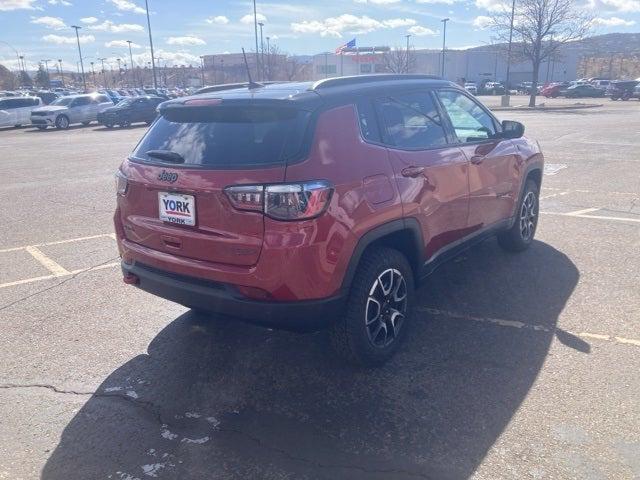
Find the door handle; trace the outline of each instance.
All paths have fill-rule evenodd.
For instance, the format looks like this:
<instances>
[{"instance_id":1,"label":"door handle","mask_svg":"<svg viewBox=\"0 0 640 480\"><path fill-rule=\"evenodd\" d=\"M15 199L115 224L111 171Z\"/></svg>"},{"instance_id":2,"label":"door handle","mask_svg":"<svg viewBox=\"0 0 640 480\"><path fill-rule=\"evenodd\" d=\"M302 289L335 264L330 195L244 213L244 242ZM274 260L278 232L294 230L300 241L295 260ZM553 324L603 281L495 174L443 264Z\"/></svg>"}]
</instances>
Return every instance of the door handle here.
<instances>
[{"instance_id":1,"label":"door handle","mask_svg":"<svg viewBox=\"0 0 640 480\"><path fill-rule=\"evenodd\" d=\"M481 163L484 161L485 157L484 155L473 155L470 159L471 163L476 165Z\"/></svg>"},{"instance_id":2,"label":"door handle","mask_svg":"<svg viewBox=\"0 0 640 480\"><path fill-rule=\"evenodd\" d=\"M423 174L425 167L413 166L412 166L404 168L401 172L402 176L407 177L417 177Z\"/></svg>"}]
</instances>

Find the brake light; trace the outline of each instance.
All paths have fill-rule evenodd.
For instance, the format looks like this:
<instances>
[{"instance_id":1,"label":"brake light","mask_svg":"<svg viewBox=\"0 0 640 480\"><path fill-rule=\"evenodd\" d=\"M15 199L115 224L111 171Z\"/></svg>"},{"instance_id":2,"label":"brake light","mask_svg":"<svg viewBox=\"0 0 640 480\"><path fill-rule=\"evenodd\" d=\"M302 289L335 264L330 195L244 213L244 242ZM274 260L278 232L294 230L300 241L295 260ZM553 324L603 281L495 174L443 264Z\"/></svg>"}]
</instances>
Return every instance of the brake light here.
<instances>
[{"instance_id":1,"label":"brake light","mask_svg":"<svg viewBox=\"0 0 640 480\"><path fill-rule=\"evenodd\" d=\"M128 188L128 182L127 178L121 170L118 170L115 175L115 183L117 195L122 196L126 195Z\"/></svg>"},{"instance_id":2,"label":"brake light","mask_svg":"<svg viewBox=\"0 0 640 480\"><path fill-rule=\"evenodd\" d=\"M232 186L226 188L225 192L234 207L240 210L259 211L272 218L279 220L303 220L316 217L324 213L329 204L334 189L329 182L321 180L298 183L266 185Z\"/></svg>"}]
</instances>

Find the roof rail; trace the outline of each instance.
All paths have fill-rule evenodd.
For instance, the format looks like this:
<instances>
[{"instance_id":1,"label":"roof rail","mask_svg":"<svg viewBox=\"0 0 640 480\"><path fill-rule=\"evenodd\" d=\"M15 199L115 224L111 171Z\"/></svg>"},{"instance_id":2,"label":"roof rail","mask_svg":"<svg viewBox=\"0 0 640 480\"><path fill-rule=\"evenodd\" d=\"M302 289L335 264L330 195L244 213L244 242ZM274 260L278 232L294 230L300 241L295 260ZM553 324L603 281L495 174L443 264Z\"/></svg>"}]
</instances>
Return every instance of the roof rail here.
<instances>
[{"instance_id":1,"label":"roof rail","mask_svg":"<svg viewBox=\"0 0 640 480\"><path fill-rule=\"evenodd\" d=\"M369 75L348 76L327 78L314 82L309 89L313 91L326 88L380 82L400 80L441 80L441 77L435 75L409 74L371 74Z\"/></svg>"}]
</instances>

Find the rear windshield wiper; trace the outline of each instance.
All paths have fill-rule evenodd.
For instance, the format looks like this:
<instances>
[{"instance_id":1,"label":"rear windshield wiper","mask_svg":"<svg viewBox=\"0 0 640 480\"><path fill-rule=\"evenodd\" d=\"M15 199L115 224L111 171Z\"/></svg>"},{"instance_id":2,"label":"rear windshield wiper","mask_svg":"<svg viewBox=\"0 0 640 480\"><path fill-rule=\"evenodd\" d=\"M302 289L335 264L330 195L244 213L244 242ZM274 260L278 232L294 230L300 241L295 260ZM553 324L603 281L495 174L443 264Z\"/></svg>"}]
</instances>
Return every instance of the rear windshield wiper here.
<instances>
[{"instance_id":1,"label":"rear windshield wiper","mask_svg":"<svg viewBox=\"0 0 640 480\"><path fill-rule=\"evenodd\" d=\"M179 154L175 152L167 150L150 150L146 152L147 156L159 159L165 161L173 163L184 163L185 159Z\"/></svg>"}]
</instances>

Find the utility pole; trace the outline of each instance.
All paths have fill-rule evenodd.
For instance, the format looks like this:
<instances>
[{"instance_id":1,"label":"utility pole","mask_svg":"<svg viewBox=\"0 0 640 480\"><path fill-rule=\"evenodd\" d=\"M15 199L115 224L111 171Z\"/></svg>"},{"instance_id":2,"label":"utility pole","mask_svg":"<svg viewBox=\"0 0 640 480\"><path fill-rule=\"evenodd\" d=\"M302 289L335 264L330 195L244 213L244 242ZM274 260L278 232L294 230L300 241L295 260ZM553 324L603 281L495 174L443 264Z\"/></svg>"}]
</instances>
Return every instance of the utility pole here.
<instances>
[{"instance_id":1,"label":"utility pole","mask_svg":"<svg viewBox=\"0 0 640 480\"><path fill-rule=\"evenodd\" d=\"M134 64L132 56L132 51L131 47L132 41L128 40L126 42L128 43L130 56L130 66L132 73L132 82L133 84L137 83L136 76L134 68Z\"/></svg>"},{"instance_id":2,"label":"utility pole","mask_svg":"<svg viewBox=\"0 0 640 480\"><path fill-rule=\"evenodd\" d=\"M145 0L146 14L147 18L149 38L151 54L152 71L153 75L154 89L158 89L157 82L155 64L154 51L152 39L152 35L150 23L150 20L148 4L148 0Z\"/></svg>"},{"instance_id":3,"label":"utility pole","mask_svg":"<svg viewBox=\"0 0 640 480\"><path fill-rule=\"evenodd\" d=\"M411 36L412 35L407 34L406 36L405 34L406 40L406 71L407 75L409 73L410 65L410 61L409 54L410 56L409 44L409 40Z\"/></svg>"},{"instance_id":4,"label":"utility pole","mask_svg":"<svg viewBox=\"0 0 640 480\"><path fill-rule=\"evenodd\" d=\"M70 27L75 29L75 30L79 55L81 71L83 84L84 91L86 92L87 88L86 87L86 82L83 63L78 30L82 28L83 27L73 25Z\"/></svg>"},{"instance_id":5,"label":"utility pole","mask_svg":"<svg viewBox=\"0 0 640 480\"><path fill-rule=\"evenodd\" d=\"M510 26L508 47L507 56L506 78L505 83L505 93L502 98L501 105L504 106L509 106L510 102L510 77L511 55L512 46L513 32L515 10L515 6L516 0L512 0L512 5L510 21Z\"/></svg>"},{"instance_id":6,"label":"utility pole","mask_svg":"<svg viewBox=\"0 0 640 480\"><path fill-rule=\"evenodd\" d=\"M447 22L451 19L447 18L446 18L440 21L443 23L443 36L442 57L442 62L441 75L443 79L445 76L445 62L446 40L446 28Z\"/></svg>"},{"instance_id":7,"label":"utility pole","mask_svg":"<svg viewBox=\"0 0 640 480\"><path fill-rule=\"evenodd\" d=\"M204 56L202 55L199 57L201 61L201 73L202 87L206 86L205 85L205 75Z\"/></svg>"},{"instance_id":8,"label":"utility pole","mask_svg":"<svg viewBox=\"0 0 640 480\"><path fill-rule=\"evenodd\" d=\"M264 23L262 22L257 23L260 27L260 38L261 60L261 79L265 80L264 79L264 68L265 70L264 61L264 50L263 31Z\"/></svg>"},{"instance_id":9,"label":"utility pole","mask_svg":"<svg viewBox=\"0 0 640 480\"><path fill-rule=\"evenodd\" d=\"M256 74L258 77L260 70L260 60L258 46L258 34L257 17L256 0L253 0L254 25L255 46L256 52L255 58L256 60Z\"/></svg>"},{"instance_id":10,"label":"utility pole","mask_svg":"<svg viewBox=\"0 0 640 480\"><path fill-rule=\"evenodd\" d=\"M62 69L62 59L58 59L59 72L61 80L62 85L64 88L65 84L64 79L64 75Z\"/></svg>"},{"instance_id":11,"label":"utility pole","mask_svg":"<svg viewBox=\"0 0 640 480\"><path fill-rule=\"evenodd\" d=\"M108 86L106 78L106 71L104 65L104 60L105 62L106 58L100 58L97 60L101 61L102 71L103 78L104 88L108 88Z\"/></svg>"}]
</instances>

